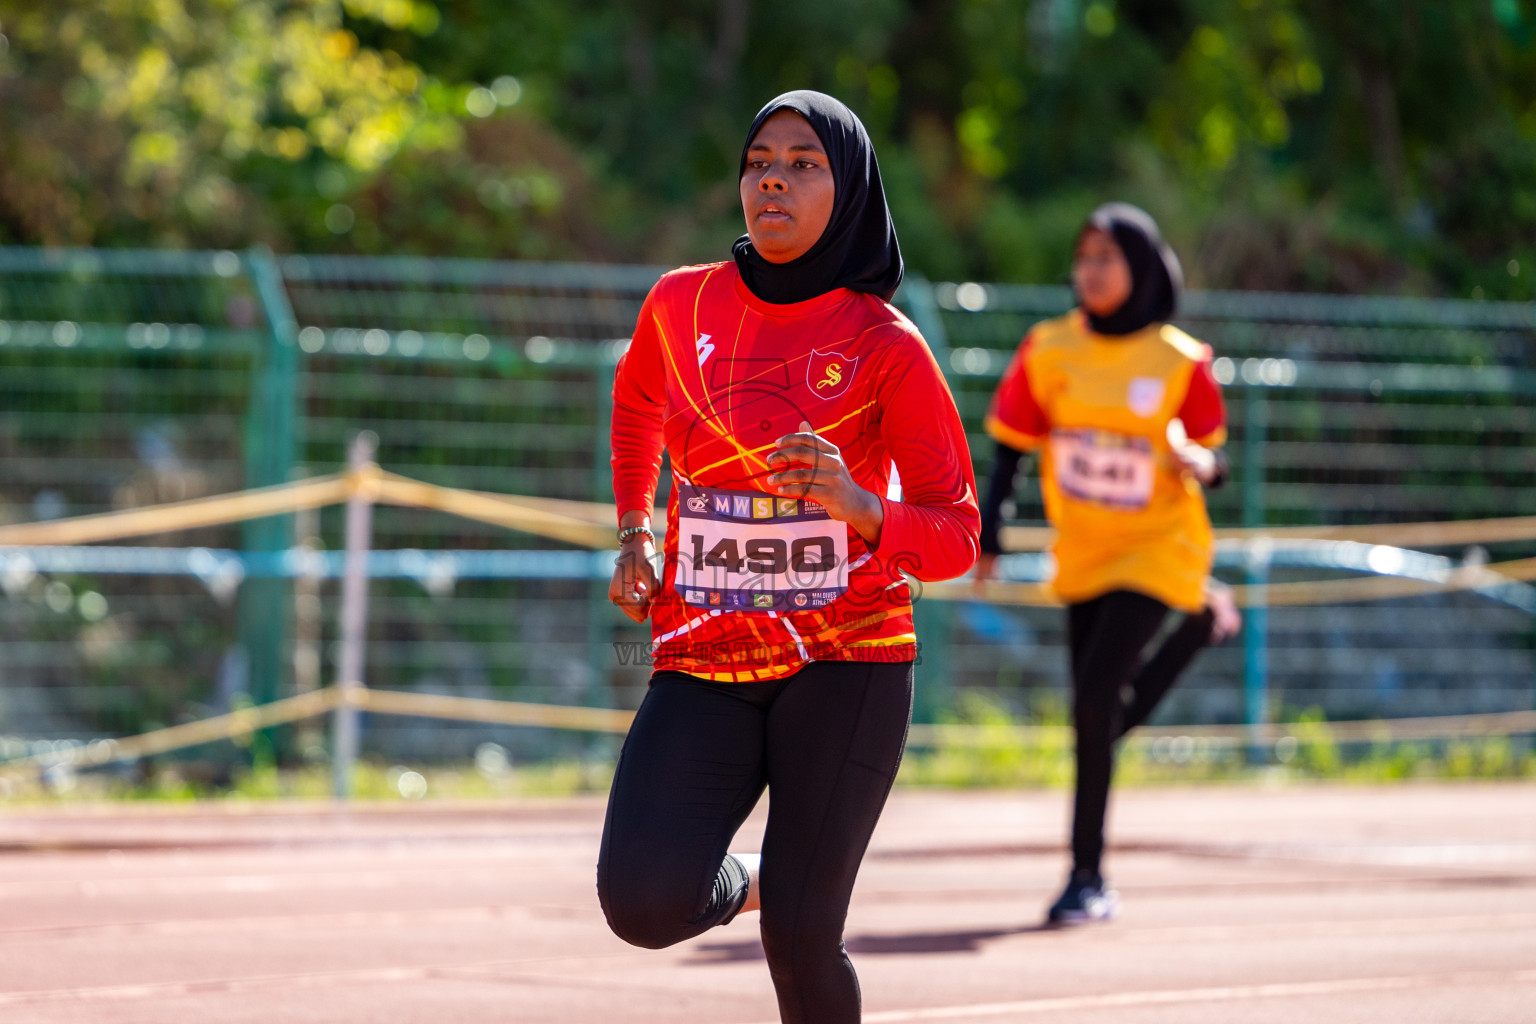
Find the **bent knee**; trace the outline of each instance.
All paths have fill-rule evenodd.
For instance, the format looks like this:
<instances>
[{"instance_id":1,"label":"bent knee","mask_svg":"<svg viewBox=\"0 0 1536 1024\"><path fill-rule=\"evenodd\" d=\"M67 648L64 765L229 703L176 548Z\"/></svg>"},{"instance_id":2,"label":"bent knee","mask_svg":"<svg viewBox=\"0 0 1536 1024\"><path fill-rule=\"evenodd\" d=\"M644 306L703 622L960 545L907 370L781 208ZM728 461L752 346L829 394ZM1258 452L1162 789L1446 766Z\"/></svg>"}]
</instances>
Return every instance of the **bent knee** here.
<instances>
[{"instance_id":1,"label":"bent knee","mask_svg":"<svg viewBox=\"0 0 1536 1024\"><path fill-rule=\"evenodd\" d=\"M689 908L686 900L681 901L663 892L636 886L610 886L600 889L600 901L609 927L616 936L629 944L648 949L662 949L681 941L691 934L688 922Z\"/></svg>"}]
</instances>

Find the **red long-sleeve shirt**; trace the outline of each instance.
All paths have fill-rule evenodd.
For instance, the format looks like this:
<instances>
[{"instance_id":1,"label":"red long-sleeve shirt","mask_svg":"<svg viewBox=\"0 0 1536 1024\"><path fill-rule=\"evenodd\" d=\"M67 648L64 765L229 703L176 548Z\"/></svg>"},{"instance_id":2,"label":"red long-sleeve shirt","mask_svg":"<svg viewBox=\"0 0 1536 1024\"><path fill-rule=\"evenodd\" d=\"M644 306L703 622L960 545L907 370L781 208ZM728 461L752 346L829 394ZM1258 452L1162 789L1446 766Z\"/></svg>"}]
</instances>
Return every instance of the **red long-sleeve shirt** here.
<instances>
[{"instance_id":1,"label":"red long-sleeve shirt","mask_svg":"<svg viewBox=\"0 0 1536 1024\"><path fill-rule=\"evenodd\" d=\"M909 587L902 573L930 582L964 573L977 558L980 521L967 442L948 386L919 332L899 311L873 295L841 289L790 306L764 303L745 287L733 262L678 269L664 276L646 298L631 344L616 369L611 437L617 513L651 510L665 446L675 478L668 509L662 586L651 607L655 666L720 680L745 681L783 677L812 660L905 661L917 655ZM854 482L881 497L884 518L879 545L874 551L850 526L828 519L818 504L776 498L769 489L767 455L804 420L838 448Z\"/></svg>"}]
</instances>

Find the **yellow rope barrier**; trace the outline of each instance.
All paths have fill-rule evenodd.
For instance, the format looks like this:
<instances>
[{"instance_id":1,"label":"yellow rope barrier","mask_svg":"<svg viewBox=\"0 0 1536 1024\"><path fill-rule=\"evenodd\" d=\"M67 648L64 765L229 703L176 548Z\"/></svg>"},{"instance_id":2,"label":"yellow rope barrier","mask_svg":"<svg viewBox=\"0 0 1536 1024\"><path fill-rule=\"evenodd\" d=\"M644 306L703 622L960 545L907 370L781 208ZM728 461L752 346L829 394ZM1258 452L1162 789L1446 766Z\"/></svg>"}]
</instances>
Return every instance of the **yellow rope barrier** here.
<instances>
[{"instance_id":1,"label":"yellow rope barrier","mask_svg":"<svg viewBox=\"0 0 1536 1024\"><path fill-rule=\"evenodd\" d=\"M1337 540L1407 548L1502 543L1536 539L1536 516L1376 525L1227 528L1215 530L1217 540L1228 539L1250 540L1259 537L1278 539Z\"/></svg>"},{"instance_id":2,"label":"yellow rope barrier","mask_svg":"<svg viewBox=\"0 0 1536 1024\"><path fill-rule=\"evenodd\" d=\"M999 532L999 542L1009 552L1023 552L1042 551L1048 549L1054 541L1056 534L1055 528L1046 526L1040 527L1003 526Z\"/></svg>"},{"instance_id":3,"label":"yellow rope barrier","mask_svg":"<svg viewBox=\"0 0 1536 1024\"><path fill-rule=\"evenodd\" d=\"M425 717L484 723L625 734L635 714L631 711L585 707L548 705L400 691L361 689L354 691L349 703L369 712L395 715Z\"/></svg>"},{"instance_id":4,"label":"yellow rope barrier","mask_svg":"<svg viewBox=\"0 0 1536 1024\"><path fill-rule=\"evenodd\" d=\"M78 545L214 526L338 504L359 493L378 503L442 511L458 516L600 550L613 543L615 516L613 506L594 503L469 491L417 481L368 465L357 471L223 495L44 522L0 525L0 547ZM664 518L664 510L657 510L655 518Z\"/></svg>"},{"instance_id":5,"label":"yellow rope barrier","mask_svg":"<svg viewBox=\"0 0 1536 1024\"><path fill-rule=\"evenodd\" d=\"M611 545L615 520L615 506L600 503L473 491L420 482L370 465L358 471L228 494L52 521L0 525L0 547L82 544L225 524L341 503L359 491L379 503L428 509L595 548ZM1536 516L1383 525L1226 528L1214 531L1218 540L1292 539L1353 541L1400 547L1429 547L1536 540ZM1011 551L1045 550L1055 538L1052 527L1004 527L1001 538ZM652 517L662 519L665 509L657 508Z\"/></svg>"},{"instance_id":6,"label":"yellow rope barrier","mask_svg":"<svg viewBox=\"0 0 1536 1024\"><path fill-rule=\"evenodd\" d=\"M341 503L359 493L378 503L434 510L599 550L612 542L614 508L604 504L469 491L430 484L390 473L370 464L356 471L243 492L47 522L0 525L0 547L74 545L215 526ZM101 740L65 750L37 754L0 764L0 778L30 772L59 763L88 767L241 737L265 728L327 713L344 704L372 713L623 734L634 718L631 711L548 705L405 692L333 687L119 740ZM1497 714L1303 725L1217 726L1138 730L1143 740L1182 736L1224 744L1272 742L1289 735L1305 743L1325 737L1337 741L1388 741L1516 734L1536 731L1536 711ZM1444 582L1391 576L1261 584L1233 587L1238 603L1277 606L1367 601L1480 588L1536 579L1536 557L1454 570ZM1269 528L1217 531L1218 538L1345 540L1405 547L1517 541L1536 538L1536 516L1378 526ZM955 743L986 746L1068 738L1065 726L916 725L910 739L917 746ZM1003 605L1058 605L1046 584L995 581L924 583L919 590L924 598L951 601L980 599ZM1040 550L1049 545L1054 531L1041 527L1008 527L1003 538L1013 550Z\"/></svg>"},{"instance_id":7,"label":"yellow rope barrier","mask_svg":"<svg viewBox=\"0 0 1536 1024\"><path fill-rule=\"evenodd\" d=\"M614 506L598 503L471 491L425 483L392 473L383 473L380 477L377 500L383 503L437 510L465 518L600 550L614 546L617 519ZM653 509L653 521L665 520L665 508Z\"/></svg>"},{"instance_id":8,"label":"yellow rope barrier","mask_svg":"<svg viewBox=\"0 0 1536 1024\"><path fill-rule=\"evenodd\" d=\"M258 489L146 507L47 521L0 526L0 547L75 545L222 525L344 502L357 484L344 475L334 475Z\"/></svg>"},{"instance_id":9,"label":"yellow rope barrier","mask_svg":"<svg viewBox=\"0 0 1536 1024\"><path fill-rule=\"evenodd\" d=\"M979 582L965 579L936 582L922 582L914 584L914 597L920 600L959 601L982 601L995 604L1037 607L1055 607L1061 604L1047 584L1034 582L1016 582L991 579Z\"/></svg>"},{"instance_id":10,"label":"yellow rope barrier","mask_svg":"<svg viewBox=\"0 0 1536 1024\"><path fill-rule=\"evenodd\" d=\"M1321 581L1302 581L1236 586L1232 588L1239 604L1247 607L1259 602L1272 606L1295 606L1381 600L1437 593L1459 592L1536 579L1536 557L1453 570L1449 579L1443 582L1392 576L1359 577Z\"/></svg>"},{"instance_id":11,"label":"yellow rope barrier","mask_svg":"<svg viewBox=\"0 0 1536 1024\"><path fill-rule=\"evenodd\" d=\"M0 764L0 777L28 773L61 762L80 768L134 759L248 735L262 729L308 718L331 711L340 703L340 691L333 687L285 698L263 705L237 709L226 714L115 740L100 740L67 750L36 754Z\"/></svg>"},{"instance_id":12,"label":"yellow rope barrier","mask_svg":"<svg viewBox=\"0 0 1536 1024\"><path fill-rule=\"evenodd\" d=\"M387 504L435 510L470 519L591 548L602 548L614 539L614 526L599 527L595 522L546 508L514 496L462 490L417 481L393 474L382 474L377 485L376 500Z\"/></svg>"},{"instance_id":13,"label":"yellow rope barrier","mask_svg":"<svg viewBox=\"0 0 1536 1024\"><path fill-rule=\"evenodd\" d=\"M1220 528L1213 531L1217 540L1251 541L1259 538L1346 541L1409 548L1453 546L1515 542L1536 539L1536 516L1377 525ZM1000 529L1000 541L1009 551L1022 552L1046 550L1055 539L1055 531L1052 527L1011 526Z\"/></svg>"},{"instance_id":14,"label":"yellow rope barrier","mask_svg":"<svg viewBox=\"0 0 1536 1024\"><path fill-rule=\"evenodd\" d=\"M1252 727L1240 725L1143 726L1136 729L1127 740L1140 743L1184 737L1224 746L1240 746L1250 743L1271 744L1287 736L1301 742L1408 742L1417 740L1497 737L1536 732L1536 710L1451 716L1314 723L1270 723ZM1073 731L1069 725L1017 725L917 724L910 727L909 745L924 747L940 746L1001 747L1054 742L1064 744L1072 742Z\"/></svg>"},{"instance_id":15,"label":"yellow rope barrier","mask_svg":"<svg viewBox=\"0 0 1536 1024\"><path fill-rule=\"evenodd\" d=\"M1382 576L1232 586L1235 602L1241 606L1299 606L1372 601L1479 589L1505 584L1536 580L1536 557L1453 570L1448 580L1436 581L1408 577ZM962 580L919 584L921 598L942 601L984 601L995 604L1036 607L1053 607L1062 604L1045 584L987 580L978 587L974 581Z\"/></svg>"},{"instance_id":16,"label":"yellow rope barrier","mask_svg":"<svg viewBox=\"0 0 1536 1024\"><path fill-rule=\"evenodd\" d=\"M159 754L252 734L258 730L325 714L344 704L375 714L435 718L466 722L626 734L635 714L626 710L539 704L394 691L331 687L218 716L116 740L99 740L72 748L27 756L0 764L0 778L28 775L58 763L81 769ZM1216 726L1142 727L1131 738L1140 743L1184 737L1223 746L1275 742L1288 736L1300 742L1389 742L1505 736L1536 732L1536 710L1486 714L1324 723L1278 723L1252 727L1236 725ZM918 724L911 727L908 743L913 746L1005 747L1049 742L1070 743L1072 730L1066 725L1006 725Z\"/></svg>"},{"instance_id":17,"label":"yellow rope barrier","mask_svg":"<svg viewBox=\"0 0 1536 1024\"><path fill-rule=\"evenodd\" d=\"M613 506L595 503L470 491L426 483L384 471L371 464L356 471L244 492L46 522L0 526L0 546L74 545L220 525L340 503L359 492L377 503L435 510L596 550L612 544ZM1536 558L1455 570L1450 579L1442 582L1391 576L1260 584L1233 587L1239 604L1284 606L1376 600L1465 590L1536 579ZM1223 539L1298 538L1434 546L1479 542L1490 543L1536 538L1536 517L1375 526L1266 528L1216 531ZM921 586L922 596L937 600L983 600L1010 605L1051 606L1059 603L1044 584L1031 583L947 581ZM1008 527L1003 536L1013 550L1041 549L1049 544L1054 532L1048 527Z\"/></svg>"}]
</instances>

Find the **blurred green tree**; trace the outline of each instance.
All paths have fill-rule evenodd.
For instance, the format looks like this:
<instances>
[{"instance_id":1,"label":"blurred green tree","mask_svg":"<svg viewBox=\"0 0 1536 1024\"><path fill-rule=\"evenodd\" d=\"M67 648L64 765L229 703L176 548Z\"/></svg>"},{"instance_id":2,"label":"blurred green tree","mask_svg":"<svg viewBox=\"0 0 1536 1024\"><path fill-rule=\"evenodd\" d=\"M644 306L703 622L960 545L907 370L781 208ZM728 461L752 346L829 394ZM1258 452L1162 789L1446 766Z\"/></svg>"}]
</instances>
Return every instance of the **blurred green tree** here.
<instances>
[{"instance_id":1,"label":"blurred green tree","mask_svg":"<svg viewBox=\"0 0 1536 1024\"><path fill-rule=\"evenodd\" d=\"M0 144L10 156L0 168L0 228L15 239L49 242L235 243L252 237L289 235L283 218L312 215L322 197L298 184L327 176L369 175L403 151L452 150L463 143L445 88L396 53L363 47L344 23L351 16L429 32L437 25L436 8L401 0L269 0L68 0L42 5L0 1L0 30L5 32ZM301 190L312 198L293 209L287 200Z\"/></svg>"},{"instance_id":2,"label":"blurred green tree","mask_svg":"<svg viewBox=\"0 0 1536 1024\"><path fill-rule=\"evenodd\" d=\"M820 88L846 99L872 128L911 265L931 276L1059 280L1083 214L1108 197L1140 202L1160 217L1199 285L1536 297L1536 0L1005 0L781 0L773 6L748 0L60 0L49 5L0 1L0 240L54 243L237 245L258 238L289 249L675 261L719 258L739 228L732 177L744 127L759 104L785 88Z\"/></svg>"}]
</instances>

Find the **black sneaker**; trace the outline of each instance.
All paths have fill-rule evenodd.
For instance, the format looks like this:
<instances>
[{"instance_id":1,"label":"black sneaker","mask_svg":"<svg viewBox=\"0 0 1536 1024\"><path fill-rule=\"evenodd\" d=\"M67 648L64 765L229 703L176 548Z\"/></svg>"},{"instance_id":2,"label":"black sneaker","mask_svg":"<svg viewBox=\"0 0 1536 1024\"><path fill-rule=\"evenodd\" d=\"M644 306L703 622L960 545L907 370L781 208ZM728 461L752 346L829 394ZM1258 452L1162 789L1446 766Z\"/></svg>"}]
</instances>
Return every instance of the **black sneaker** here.
<instances>
[{"instance_id":1,"label":"black sneaker","mask_svg":"<svg viewBox=\"0 0 1536 1024\"><path fill-rule=\"evenodd\" d=\"M1053 924L1070 925L1110 921L1117 915L1119 904L1118 892L1107 888L1101 874L1078 868L1072 874L1061 897L1053 904L1048 913L1048 921Z\"/></svg>"}]
</instances>

